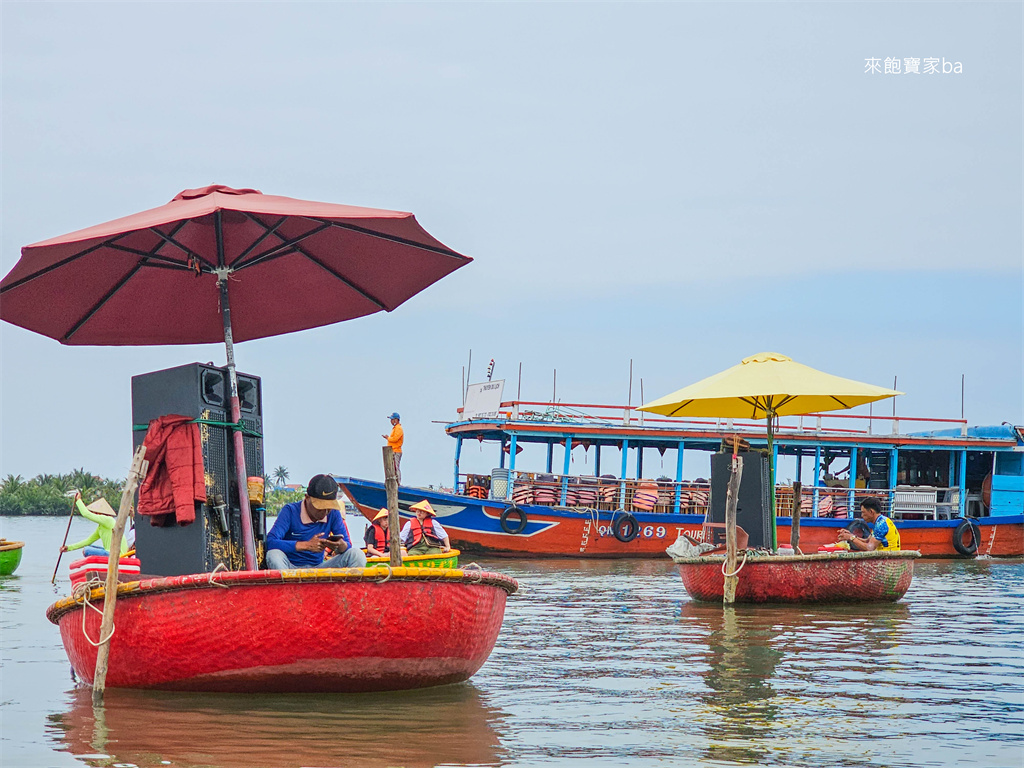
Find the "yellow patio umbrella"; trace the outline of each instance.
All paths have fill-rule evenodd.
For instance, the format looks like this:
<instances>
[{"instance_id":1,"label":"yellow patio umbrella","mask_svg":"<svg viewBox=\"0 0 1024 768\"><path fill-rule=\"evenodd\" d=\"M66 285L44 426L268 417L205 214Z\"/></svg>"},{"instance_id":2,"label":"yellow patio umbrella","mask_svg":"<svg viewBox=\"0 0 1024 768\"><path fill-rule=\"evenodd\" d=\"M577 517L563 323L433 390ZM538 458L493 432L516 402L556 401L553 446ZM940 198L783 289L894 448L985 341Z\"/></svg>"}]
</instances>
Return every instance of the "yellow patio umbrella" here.
<instances>
[{"instance_id":1,"label":"yellow patio umbrella","mask_svg":"<svg viewBox=\"0 0 1024 768\"><path fill-rule=\"evenodd\" d=\"M782 354L771 352L763 352L743 359L739 364L666 396L640 406L640 410L673 417L766 418L771 490L771 510L775 504L775 469L773 459L774 421L777 416L796 415L850 408L902 394L898 391L832 375L801 364Z\"/></svg>"}]
</instances>

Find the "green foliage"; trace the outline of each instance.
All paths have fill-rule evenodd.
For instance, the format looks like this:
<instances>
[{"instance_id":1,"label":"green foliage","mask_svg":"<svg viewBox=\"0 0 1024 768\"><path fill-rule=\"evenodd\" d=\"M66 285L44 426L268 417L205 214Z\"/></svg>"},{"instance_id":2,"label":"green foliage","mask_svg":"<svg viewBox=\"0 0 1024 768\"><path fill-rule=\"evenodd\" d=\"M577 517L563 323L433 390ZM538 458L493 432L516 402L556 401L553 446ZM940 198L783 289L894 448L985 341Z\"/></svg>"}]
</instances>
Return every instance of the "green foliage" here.
<instances>
[{"instance_id":1,"label":"green foliage","mask_svg":"<svg viewBox=\"0 0 1024 768\"><path fill-rule=\"evenodd\" d=\"M65 475L41 474L30 480L26 480L20 475L8 475L0 481L0 516L37 515L66 516L70 514L72 498L64 494L74 490L79 490L87 504L103 496L115 510L119 507L124 480L103 479L80 468ZM284 504L302 500L305 490L294 490L267 490L265 497L267 515L276 515ZM266 488L272 487L268 481Z\"/></svg>"},{"instance_id":2,"label":"green foliage","mask_svg":"<svg viewBox=\"0 0 1024 768\"><path fill-rule=\"evenodd\" d=\"M276 516L284 505L290 503L297 501L301 501L305 496L305 492L302 488L295 490L272 490L267 493L265 498L266 514L272 516Z\"/></svg>"},{"instance_id":3,"label":"green foliage","mask_svg":"<svg viewBox=\"0 0 1024 768\"><path fill-rule=\"evenodd\" d=\"M115 510L119 507L124 480L105 479L87 472L83 468L64 475L41 474L30 480L26 480L21 476L7 475L0 483L0 516L35 515L67 516L71 512L72 498L66 495L70 491L79 490L87 504L103 496Z\"/></svg>"},{"instance_id":4,"label":"green foliage","mask_svg":"<svg viewBox=\"0 0 1024 768\"><path fill-rule=\"evenodd\" d=\"M279 466L272 472L272 476L276 481L276 485L281 486L285 484L289 477L289 471L283 466Z\"/></svg>"}]
</instances>

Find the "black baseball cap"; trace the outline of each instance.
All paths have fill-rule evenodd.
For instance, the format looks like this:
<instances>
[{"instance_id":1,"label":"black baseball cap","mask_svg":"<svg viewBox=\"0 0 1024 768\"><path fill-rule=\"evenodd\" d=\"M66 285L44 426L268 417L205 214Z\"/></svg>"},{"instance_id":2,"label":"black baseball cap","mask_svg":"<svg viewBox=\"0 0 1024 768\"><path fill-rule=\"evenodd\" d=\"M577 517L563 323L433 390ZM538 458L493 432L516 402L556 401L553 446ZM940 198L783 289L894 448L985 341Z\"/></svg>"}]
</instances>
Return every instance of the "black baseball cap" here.
<instances>
[{"instance_id":1,"label":"black baseball cap","mask_svg":"<svg viewBox=\"0 0 1024 768\"><path fill-rule=\"evenodd\" d=\"M339 489L335 480L330 475L317 474L309 482L306 493L314 507L318 509L342 509L341 503L337 498Z\"/></svg>"}]
</instances>

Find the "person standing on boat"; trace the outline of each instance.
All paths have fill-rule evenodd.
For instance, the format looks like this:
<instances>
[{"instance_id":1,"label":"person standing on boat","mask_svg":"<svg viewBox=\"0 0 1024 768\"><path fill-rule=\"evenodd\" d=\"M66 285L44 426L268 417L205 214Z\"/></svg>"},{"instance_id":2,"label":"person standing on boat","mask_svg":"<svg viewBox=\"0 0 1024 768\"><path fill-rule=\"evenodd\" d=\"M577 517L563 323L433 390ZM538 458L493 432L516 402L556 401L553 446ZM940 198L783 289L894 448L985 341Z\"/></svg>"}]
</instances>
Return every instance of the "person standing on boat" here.
<instances>
[{"instance_id":1,"label":"person standing on boat","mask_svg":"<svg viewBox=\"0 0 1024 768\"><path fill-rule=\"evenodd\" d=\"M88 556L94 555L107 556L111 547L113 530L116 520L116 513L102 497L86 507L79 493L75 498L75 507L82 516L98 525L95 531L87 538L79 542L61 547L61 553L85 548L83 553ZM126 532L122 538L120 551L122 557L129 551L129 543ZM95 544L99 540L100 545Z\"/></svg>"},{"instance_id":2,"label":"person standing on boat","mask_svg":"<svg viewBox=\"0 0 1024 768\"><path fill-rule=\"evenodd\" d=\"M392 427L390 435L381 435L392 449L394 458L396 474L398 482L401 483L401 472L400 467L403 451L404 435L404 431L400 423L400 414L394 411L389 417Z\"/></svg>"},{"instance_id":3,"label":"person standing on boat","mask_svg":"<svg viewBox=\"0 0 1024 768\"><path fill-rule=\"evenodd\" d=\"M839 541L849 541L851 551L900 551L900 535L893 522L882 514L882 505L878 498L872 496L861 500L861 511L864 521L873 529L867 538L861 538L856 536L850 531L844 529L839 532Z\"/></svg>"},{"instance_id":4,"label":"person standing on boat","mask_svg":"<svg viewBox=\"0 0 1024 768\"><path fill-rule=\"evenodd\" d=\"M389 555L390 549L390 540L388 508L381 508L366 531L364 537L367 557L385 557Z\"/></svg>"},{"instance_id":5,"label":"person standing on boat","mask_svg":"<svg viewBox=\"0 0 1024 768\"><path fill-rule=\"evenodd\" d=\"M401 531L400 538L401 542L409 554L413 555L446 553L450 551L450 540L445 530L436 520L436 514L428 502L424 500L410 506L410 510L416 512L416 517L405 524Z\"/></svg>"},{"instance_id":6,"label":"person standing on boat","mask_svg":"<svg viewBox=\"0 0 1024 768\"><path fill-rule=\"evenodd\" d=\"M266 567L272 570L285 570L299 568L325 568L366 567L366 558L361 549L352 547L348 530L341 516L341 503L338 499L338 486L333 477L321 474L310 479L304 500L283 505L267 538ZM334 552L333 556L325 560L325 552Z\"/></svg>"}]
</instances>

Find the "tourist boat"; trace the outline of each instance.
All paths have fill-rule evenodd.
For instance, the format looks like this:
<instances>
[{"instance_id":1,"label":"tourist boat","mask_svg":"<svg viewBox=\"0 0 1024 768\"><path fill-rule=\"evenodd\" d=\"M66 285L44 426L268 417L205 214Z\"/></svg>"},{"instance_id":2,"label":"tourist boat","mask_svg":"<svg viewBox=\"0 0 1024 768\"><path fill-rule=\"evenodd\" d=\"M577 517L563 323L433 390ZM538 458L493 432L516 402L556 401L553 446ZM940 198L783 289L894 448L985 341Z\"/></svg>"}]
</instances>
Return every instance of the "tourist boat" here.
<instances>
[{"instance_id":1,"label":"tourist boat","mask_svg":"<svg viewBox=\"0 0 1024 768\"><path fill-rule=\"evenodd\" d=\"M684 532L698 536L712 501L709 458L736 436L756 450L768 450L763 421L658 419L629 407L515 401L502 403L496 415L477 416L461 412L445 431L456 440L452 489L399 487L400 514L410 518L409 505L427 498L454 545L466 553L516 557L657 558ZM802 479L800 545L804 552L835 541L838 529L853 526L863 532L858 499L876 495L901 532L903 549L917 550L927 557L1024 556L1024 427L970 426L963 420L922 419L868 414L838 413L780 418L774 441L776 478ZM383 482L338 476L339 484L356 507L369 519L386 503ZM789 541L793 502L792 487L779 485L776 491L777 541ZM477 442L493 446L492 460L474 473L461 466L464 445ZM528 471L516 457L525 448L536 462ZM860 476L850 488L849 466ZM716 504L724 508L724 484ZM601 474L614 462L615 474Z\"/></svg>"},{"instance_id":2,"label":"tourist boat","mask_svg":"<svg viewBox=\"0 0 1024 768\"><path fill-rule=\"evenodd\" d=\"M20 564L22 557L24 542L10 541L4 539L0 539L0 576L7 576L13 574Z\"/></svg>"},{"instance_id":3,"label":"tourist boat","mask_svg":"<svg viewBox=\"0 0 1024 768\"><path fill-rule=\"evenodd\" d=\"M917 551L841 552L801 555L754 555L745 552L739 564L735 599L739 603L827 603L896 602L904 596L911 585L915 560L922 556ZM695 601L722 603L723 598L725 556L704 556L695 557L672 557L678 566L685 589Z\"/></svg>"},{"instance_id":4,"label":"tourist boat","mask_svg":"<svg viewBox=\"0 0 1024 768\"><path fill-rule=\"evenodd\" d=\"M229 571L150 579L119 585L106 687L255 693L384 691L427 687L465 681L483 665L492 650L502 624L507 596L518 590L517 581L503 575L476 570L396 568L387 571L368 569L303 569L291 571ZM59 627L64 647L78 678L91 684L94 679L104 588L83 586L72 595L49 606L46 617Z\"/></svg>"},{"instance_id":5,"label":"tourist boat","mask_svg":"<svg viewBox=\"0 0 1024 768\"><path fill-rule=\"evenodd\" d=\"M448 553L438 554L406 555L403 559L403 567L452 569L458 567L458 558L461 553L458 549L452 549ZM367 567L386 568L390 565L390 557L367 557Z\"/></svg>"}]
</instances>

